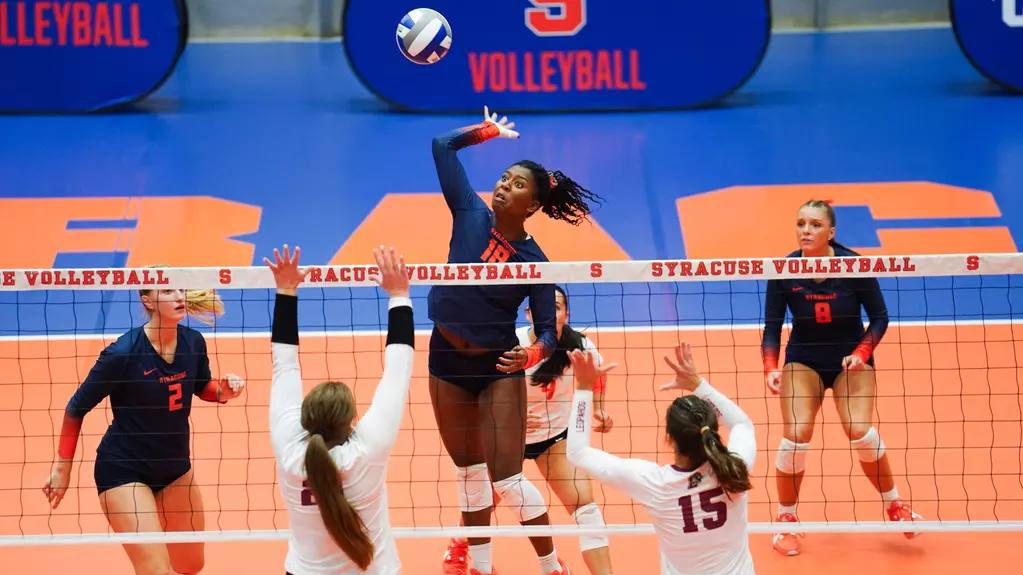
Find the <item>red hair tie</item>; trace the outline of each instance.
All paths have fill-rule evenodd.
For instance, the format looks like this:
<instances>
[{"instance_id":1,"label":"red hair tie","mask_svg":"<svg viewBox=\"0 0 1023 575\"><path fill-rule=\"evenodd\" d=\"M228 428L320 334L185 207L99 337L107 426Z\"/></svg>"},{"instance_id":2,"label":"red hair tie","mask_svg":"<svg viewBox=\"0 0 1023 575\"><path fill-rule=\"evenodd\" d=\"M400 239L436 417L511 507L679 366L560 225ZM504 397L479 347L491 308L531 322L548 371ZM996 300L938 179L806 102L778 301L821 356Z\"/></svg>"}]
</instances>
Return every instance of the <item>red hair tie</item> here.
<instances>
[{"instance_id":1,"label":"red hair tie","mask_svg":"<svg viewBox=\"0 0 1023 575\"><path fill-rule=\"evenodd\" d=\"M835 200L828 200L824 200L825 203L830 206L833 205L834 201Z\"/></svg>"},{"instance_id":2,"label":"red hair tie","mask_svg":"<svg viewBox=\"0 0 1023 575\"><path fill-rule=\"evenodd\" d=\"M548 172L549 178L549 185L552 190L557 187L557 179L554 173L552 172Z\"/></svg>"}]
</instances>

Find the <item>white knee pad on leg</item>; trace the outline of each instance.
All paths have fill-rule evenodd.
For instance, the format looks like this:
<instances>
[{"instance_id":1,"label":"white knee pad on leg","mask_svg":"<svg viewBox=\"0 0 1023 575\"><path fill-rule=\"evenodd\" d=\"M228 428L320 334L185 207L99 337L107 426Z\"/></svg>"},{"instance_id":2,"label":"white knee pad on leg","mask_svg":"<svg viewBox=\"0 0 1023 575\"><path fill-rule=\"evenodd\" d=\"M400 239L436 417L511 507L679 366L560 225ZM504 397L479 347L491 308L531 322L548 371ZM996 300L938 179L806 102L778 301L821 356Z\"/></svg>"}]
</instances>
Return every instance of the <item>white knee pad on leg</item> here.
<instances>
[{"instance_id":1,"label":"white knee pad on leg","mask_svg":"<svg viewBox=\"0 0 1023 575\"><path fill-rule=\"evenodd\" d=\"M600 508L593 502L578 508L573 515L577 525L584 527L601 527L605 525ZM580 552L591 550L610 546L606 536L584 535L580 537Z\"/></svg>"},{"instance_id":2,"label":"white knee pad on leg","mask_svg":"<svg viewBox=\"0 0 1023 575\"><path fill-rule=\"evenodd\" d=\"M852 446L861 461L867 463L875 462L881 458L885 452L885 446L878 433L875 427L872 426L864 436L858 439L850 441Z\"/></svg>"},{"instance_id":3,"label":"white knee pad on leg","mask_svg":"<svg viewBox=\"0 0 1023 575\"><path fill-rule=\"evenodd\" d=\"M525 478L521 472L508 478L493 483L493 487L503 504L507 504L514 512L521 522L531 521L547 512L546 504L541 494L532 482Z\"/></svg>"},{"instance_id":4,"label":"white knee pad on leg","mask_svg":"<svg viewBox=\"0 0 1023 575\"><path fill-rule=\"evenodd\" d=\"M487 509L493 506L493 491L486 464L482 463L466 467L456 467L456 479L461 511L466 512L472 512Z\"/></svg>"},{"instance_id":5,"label":"white knee pad on leg","mask_svg":"<svg viewBox=\"0 0 1023 575\"><path fill-rule=\"evenodd\" d=\"M805 460L810 447L809 443L796 443L786 438L782 438L776 458L776 467L780 472L788 474L797 474L805 471Z\"/></svg>"}]
</instances>

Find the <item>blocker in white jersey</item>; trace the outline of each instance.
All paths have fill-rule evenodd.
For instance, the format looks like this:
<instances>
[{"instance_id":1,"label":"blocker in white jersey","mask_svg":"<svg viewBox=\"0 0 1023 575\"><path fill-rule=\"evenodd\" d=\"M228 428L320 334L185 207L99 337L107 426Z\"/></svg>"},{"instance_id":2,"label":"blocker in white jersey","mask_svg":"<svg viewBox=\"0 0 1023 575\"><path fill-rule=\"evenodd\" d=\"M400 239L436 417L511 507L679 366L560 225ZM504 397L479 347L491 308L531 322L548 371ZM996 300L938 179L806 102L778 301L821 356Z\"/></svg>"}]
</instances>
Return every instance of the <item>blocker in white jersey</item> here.
<instances>
[{"instance_id":1,"label":"blocker in white jersey","mask_svg":"<svg viewBox=\"0 0 1023 575\"><path fill-rule=\"evenodd\" d=\"M667 414L666 431L675 445L675 464L662 466L647 460L621 458L591 447L589 441L593 380L613 368L614 364L598 367L590 354L574 351L570 356L576 375L577 388L573 400L573 414L567 444L568 458L578 467L585 470L598 480L630 496L648 511L659 540L663 575L754 575L747 534L749 474L756 457L756 441L752 421L738 406L697 374L689 345L684 343L675 349L677 362L664 358L676 372L676 380L660 389L687 389L693 394L675 399ZM722 444L718 431L718 417L730 430L728 447Z\"/></svg>"},{"instance_id":2,"label":"blocker in white jersey","mask_svg":"<svg viewBox=\"0 0 1023 575\"><path fill-rule=\"evenodd\" d=\"M571 409L571 402L574 391L573 374L569 366L565 372L548 383L540 385L531 382L527 389L527 431L526 446L539 444L567 433ZM533 343L530 326L525 326L515 330L521 346L525 348ZM589 338L582 336L581 341L582 348L595 354L598 364L604 362L596 347ZM525 370L527 376L531 381L533 376L544 364L547 360ZM601 395L604 391L600 389L594 392Z\"/></svg>"},{"instance_id":3,"label":"blocker in white jersey","mask_svg":"<svg viewBox=\"0 0 1023 575\"><path fill-rule=\"evenodd\" d=\"M369 409L354 427L355 400L349 387L339 382L322 382L304 397L298 354L297 287L307 274L297 269L298 249L293 260L289 260L286 245L283 261L275 249L276 265L269 263L278 284L272 330L273 376L270 405L271 437L291 532L285 566L290 575L399 575L401 567L390 523L386 483L387 461L398 434L405 408L413 366L414 323L404 262L392 254L374 251L381 274L376 279L390 295L387 343L384 354L384 372Z\"/></svg>"}]
</instances>

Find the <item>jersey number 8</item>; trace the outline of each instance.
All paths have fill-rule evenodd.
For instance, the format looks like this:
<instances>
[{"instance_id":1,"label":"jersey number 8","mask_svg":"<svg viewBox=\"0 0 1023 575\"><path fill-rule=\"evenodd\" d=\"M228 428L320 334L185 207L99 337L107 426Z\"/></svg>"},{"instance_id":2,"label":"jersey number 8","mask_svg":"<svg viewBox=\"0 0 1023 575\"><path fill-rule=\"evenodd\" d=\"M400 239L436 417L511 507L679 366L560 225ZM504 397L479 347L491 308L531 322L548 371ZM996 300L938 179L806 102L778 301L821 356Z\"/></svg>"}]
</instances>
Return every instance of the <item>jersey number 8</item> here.
<instances>
[{"instance_id":1,"label":"jersey number 8","mask_svg":"<svg viewBox=\"0 0 1023 575\"><path fill-rule=\"evenodd\" d=\"M727 505L721 501L714 501L714 499L725 494L721 486L698 493L701 511L714 515L704 517L702 523L705 530L712 530L722 527L727 520ZM684 526L683 533L693 533L700 531L700 526L696 524L694 513L694 498L697 494L680 497L678 501L682 511Z\"/></svg>"},{"instance_id":2,"label":"jersey number 8","mask_svg":"<svg viewBox=\"0 0 1023 575\"><path fill-rule=\"evenodd\" d=\"M817 323L831 323L832 319L830 305L828 302L820 302L815 304L815 315Z\"/></svg>"}]
</instances>

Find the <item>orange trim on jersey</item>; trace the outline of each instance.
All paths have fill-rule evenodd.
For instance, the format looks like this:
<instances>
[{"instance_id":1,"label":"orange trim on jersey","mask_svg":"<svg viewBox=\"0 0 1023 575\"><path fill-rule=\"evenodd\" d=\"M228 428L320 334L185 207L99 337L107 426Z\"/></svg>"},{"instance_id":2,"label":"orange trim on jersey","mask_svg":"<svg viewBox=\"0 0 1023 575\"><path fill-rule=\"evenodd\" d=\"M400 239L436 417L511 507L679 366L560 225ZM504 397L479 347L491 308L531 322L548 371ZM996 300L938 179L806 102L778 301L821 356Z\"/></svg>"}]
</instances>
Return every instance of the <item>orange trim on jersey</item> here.
<instances>
[{"instance_id":1,"label":"orange trim on jersey","mask_svg":"<svg viewBox=\"0 0 1023 575\"><path fill-rule=\"evenodd\" d=\"M199 398L205 401L212 402L226 403L226 400L219 400L218 395L222 380L211 380L202 390L198 395Z\"/></svg>"},{"instance_id":2,"label":"orange trim on jersey","mask_svg":"<svg viewBox=\"0 0 1023 575\"><path fill-rule=\"evenodd\" d=\"M74 458L83 420L78 418L73 417L65 413L62 425L58 449L58 456L63 459L70 460Z\"/></svg>"},{"instance_id":3,"label":"orange trim on jersey","mask_svg":"<svg viewBox=\"0 0 1023 575\"><path fill-rule=\"evenodd\" d=\"M524 349L526 350L527 356L527 360L524 369L528 369L540 363L545 358L545 348L537 342Z\"/></svg>"},{"instance_id":4,"label":"orange trim on jersey","mask_svg":"<svg viewBox=\"0 0 1023 575\"><path fill-rule=\"evenodd\" d=\"M852 353L851 355L854 355L860 358L865 365L867 363L872 354L873 346L868 343L861 343Z\"/></svg>"}]
</instances>

